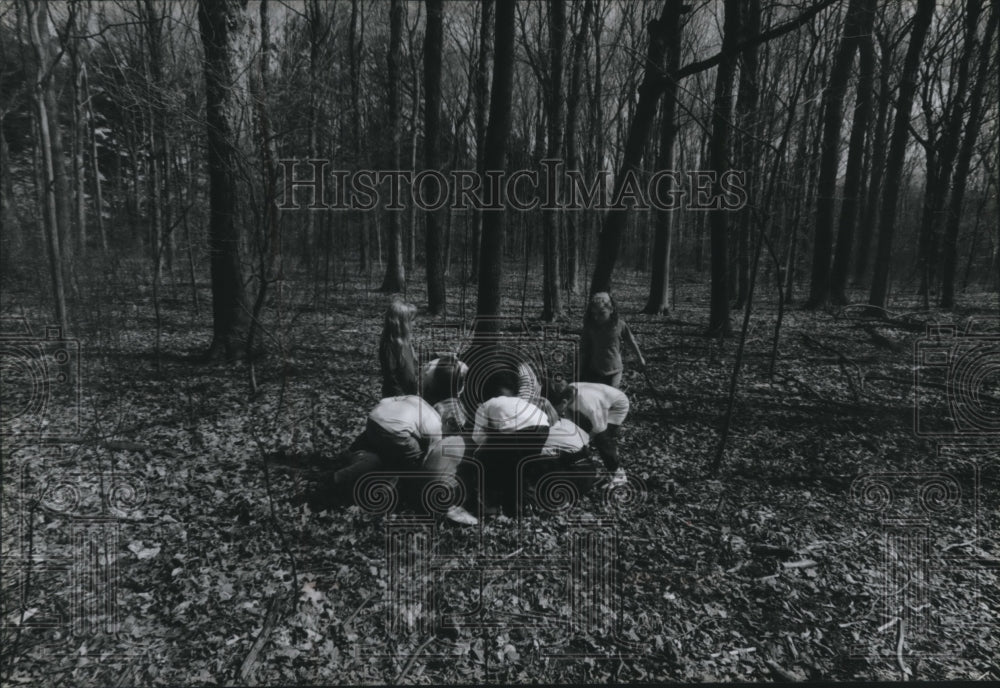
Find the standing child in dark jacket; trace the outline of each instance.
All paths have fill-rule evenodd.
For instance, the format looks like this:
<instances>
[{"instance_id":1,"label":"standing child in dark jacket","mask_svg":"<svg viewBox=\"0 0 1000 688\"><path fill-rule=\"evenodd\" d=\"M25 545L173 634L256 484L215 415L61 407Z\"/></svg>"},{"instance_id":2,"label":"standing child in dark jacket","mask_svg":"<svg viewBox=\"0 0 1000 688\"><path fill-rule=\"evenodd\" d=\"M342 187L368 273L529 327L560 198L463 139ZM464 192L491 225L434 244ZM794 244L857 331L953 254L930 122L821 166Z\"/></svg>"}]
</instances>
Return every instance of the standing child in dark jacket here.
<instances>
[{"instance_id":1,"label":"standing child in dark jacket","mask_svg":"<svg viewBox=\"0 0 1000 688\"><path fill-rule=\"evenodd\" d=\"M381 398L404 395L418 394L417 359L410 338L412 325L416 311L416 307L399 299L394 299L386 310L384 317L384 325L379 346L379 359L382 376Z\"/></svg>"},{"instance_id":2,"label":"standing child in dark jacket","mask_svg":"<svg viewBox=\"0 0 1000 688\"><path fill-rule=\"evenodd\" d=\"M606 292L599 292L593 295L584 318L583 334L581 342L582 370L582 381L602 383L616 388L620 386L623 368L621 349L621 342L623 335L638 356L641 365L645 367L645 361L632 333L625 322L619 315L610 295Z\"/></svg>"}]
</instances>

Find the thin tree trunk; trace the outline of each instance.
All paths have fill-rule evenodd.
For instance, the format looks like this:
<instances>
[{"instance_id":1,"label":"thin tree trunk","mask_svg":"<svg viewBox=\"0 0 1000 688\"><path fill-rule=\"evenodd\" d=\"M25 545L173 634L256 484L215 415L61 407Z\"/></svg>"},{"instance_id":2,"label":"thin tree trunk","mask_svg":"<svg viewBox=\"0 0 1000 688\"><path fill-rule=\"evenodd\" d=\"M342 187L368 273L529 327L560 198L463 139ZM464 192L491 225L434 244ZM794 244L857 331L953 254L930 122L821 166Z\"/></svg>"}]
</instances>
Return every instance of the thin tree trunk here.
<instances>
[{"instance_id":1,"label":"thin tree trunk","mask_svg":"<svg viewBox=\"0 0 1000 688\"><path fill-rule=\"evenodd\" d=\"M880 39L881 55L881 62L879 84L879 105L874 128L868 190L861 215L859 240L855 256L854 281L859 284L866 278L871 255L871 244L878 230L878 210L889 135L888 120L889 107L891 103L890 81L892 62L892 49L887 40Z\"/></svg>"},{"instance_id":2,"label":"thin tree trunk","mask_svg":"<svg viewBox=\"0 0 1000 688\"><path fill-rule=\"evenodd\" d=\"M103 195L103 186L101 180L97 140L97 124L92 105L86 64L82 64L81 69L81 74L88 125L88 133L90 149L91 175L93 180L94 200L94 210L102 252L107 255L108 248L106 229L103 214L104 210Z\"/></svg>"},{"instance_id":3,"label":"thin tree trunk","mask_svg":"<svg viewBox=\"0 0 1000 688\"><path fill-rule=\"evenodd\" d=\"M736 50L740 31L740 0L725 0L725 14L721 52L722 58L718 65L712 114L712 132L710 146L710 169L716 173L716 180L712 186L713 196L717 197L721 192L719 178L729 165L729 139L733 101L732 90L738 55ZM709 211L711 243L711 287L709 324L707 334L711 336L729 336L731 330L727 267L728 257L727 253L729 224L727 219L728 211L718 209Z\"/></svg>"},{"instance_id":4,"label":"thin tree trunk","mask_svg":"<svg viewBox=\"0 0 1000 688\"><path fill-rule=\"evenodd\" d=\"M656 113L658 96L661 92L661 76L664 57L667 48L665 30L671 3L665 3L659 19L650 21L646 29L649 37L643 80L640 86L638 103L630 123L621 164L616 175L612 207L606 213L599 238L595 266L589 293L610 291L612 275L629 215L630 204L614 205L627 184L636 180Z\"/></svg>"},{"instance_id":5,"label":"thin tree trunk","mask_svg":"<svg viewBox=\"0 0 1000 688\"><path fill-rule=\"evenodd\" d=\"M443 0L426 0L427 15L424 48L425 135L425 164L427 170L436 170L440 167L441 91L443 36ZM428 297L428 311L432 314L440 314L446 307L446 296L442 264L441 235L441 211L428 211L426 218L425 256Z\"/></svg>"},{"instance_id":6,"label":"thin tree trunk","mask_svg":"<svg viewBox=\"0 0 1000 688\"><path fill-rule=\"evenodd\" d=\"M828 303L830 283L830 267L832 255L833 225L836 201L836 185L840 156L840 138L843 115L843 103L861 33L860 24L863 0L850 0L843 26L843 30L823 97L822 111L823 123L823 138L818 180L810 295L805 306L811 309L822 307Z\"/></svg>"},{"instance_id":7,"label":"thin tree trunk","mask_svg":"<svg viewBox=\"0 0 1000 688\"><path fill-rule=\"evenodd\" d=\"M578 120L576 111L579 106L586 43L586 39L594 8L594 0L584 0L580 25L573 39L573 52L571 73L567 96L565 145L566 149L566 170L577 170L580 162L577 150ZM566 267L565 288L574 295L579 289L579 234L582 228L578 222L578 218L582 217L580 212L572 211L566 214Z\"/></svg>"},{"instance_id":8,"label":"thin tree trunk","mask_svg":"<svg viewBox=\"0 0 1000 688\"><path fill-rule=\"evenodd\" d=\"M402 39L402 0L391 0L389 13L390 19L390 32L387 65L388 96L387 119L387 127L390 141L389 166L391 170L398 170L400 157L400 62ZM385 273L380 290L387 293L400 292L405 288L405 276L403 252L403 243L400 210L389 210L387 214L388 228L388 253Z\"/></svg>"},{"instance_id":9,"label":"thin tree trunk","mask_svg":"<svg viewBox=\"0 0 1000 688\"><path fill-rule=\"evenodd\" d=\"M965 15L965 33L962 54L959 59L958 76L951 107L945 107L946 116L941 123L941 135L937 143L937 182L925 196L924 214L921 225L920 253L917 260L921 276L919 293L924 299L925 305L929 305L929 295L936 283L938 271L942 264L941 257L938 252L941 240L941 225L947 213L948 190L952 183L952 171L959 151L965 113L966 95L969 89L970 70L978 42L977 38L982 10L982 0L967 0ZM938 103L926 100L925 111L931 117ZM928 181L932 177L928 170Z\"/></svg>"},{"instance_id":10,"label":"thin tree trunk","mask_svg":"<svg viewBox=\"0 0 1000 688\"><path fill-rule=\"evenodd\" d=\"M488 63L492 47L491 27L494 5L494 0L482 0L480 7L479 47L476 65L474 121L476 140L476 154L477 170L481 179L485 173L485 149L487 129L487 113L489 106L489 79ZM476 208L471 247L471 269L467 279L477 281L480 261L480 247L484 221L483 211Z\"/></svg>"},{"instance_id":11,"label":"thin tree trunk","mask_svg":"<svg viewBox=\"0 0 1000 688\"><path fill-rule=\"evenodd\" d=\"M360 57L363 50L364 32L364 19L359 6L359 0L351 0L351 10L349 30L349 64L351 95L351 122L354 145L354 165L356 170L362 167L363 147L361 136ZM368 213L358 210L354 217L358 227L358 272L367 276L371 263L369 237Z\"/></svg>"},{"instance_id":12,"label":"thin tree trunk","mask_svg":"<svg viewBox=\"0 0 1000 688\"><path fill-rule=\"evenodd\" d=\"M750 0L743 3L742 34L745 40L751 41L751 45L740 52L739 71L739 82L735 107L738 134L737 141L739 147L738 162L740 169L747 171L749 180L755 180L757 168L755 158L757 131L757 113L759 97L758 72L759 64L757 45L752 42L760 32L761 12L760 0ZM736 308L742 309L748 297L750 277L750 235L752 228L751 208L747 206L739 212L739 233L737 257Z\"/></svg>"},{"instance_id":13,"label":"thin tree trunk","mask_svg":"<svg viewBox=\"0 0 1000 688\"><path fill-rule=\"evenodd\" d=\"M496 7L493 78L490 97L489 115L483 159L483 169L488 170L504 170L506 166L507 142L510 134L511 118L511 101L514 54L515 24L514 20L515 0L497 0ZM501 296L500 287L502 283L505 236L505 214L503 208L486 212L483 218L477 300L478 331L484 333L495 331L498 325L496 319L501 313Z\"/></svg>"},{"instance_id":14,"label":"thin tree trunk","mask_svg":"<svg viewBox=\"0 0 1000 688\"><path fill-rule=\"evenodd\" d=\"M885 178L891 180L901 179L907 142L909 136L909 118L916 85L917 71L924 42L934 14L935 0L918 0L912 31L901 77L894 124L885 171ZM900 186L891 182L886 187L882 202L879 226L879 235L873 280L868 304L885 309L889 288L889 275L896 217L896 205Z\"/></svg>"},{"instance_id":15,"label":"thin tree trunk","mask_svg":"<svg viewBox=\"0 0 1000 688\"><path fill-rule=\"evenodd\" d=\"M28 4L28 24L30 40L34 49L37 62L34 91L39 137L41 165L42 196L44 200L43 222L48 252L56 320L64 333L68 332L68 324L64 283L62 239L59 229L59 212L57 206L55 176L55 155L50 127L50 115L47 102L55 98L45 95L52 90L51 73L46 77L49 66L47 43L43 41L43 36L47 38L47 0Z\"/></svg>"},{"instance_id":16,"label":"thin tree trunk","mask_svg":"<svg viewBox=\"0 0 1000 688\"><path fill-rule=\"evenodd\" d=\"M861 181L866 138L872 109L872 92L874 80L875 59L871 33L876 9L874 0L865 0L859 16L857 35L859 43L859 73L856 100L850 138L836 248L830 279L830 298L835 305L843 305L847 303L845 290L862 185Z\"/></svg>"},{"instance_id":17,"label":"thin tree trunk","mask_svg":"<svg viewBox=\"0 0 1000 688\"><path fill-rule=\"evenodd\" d=\"M676 118L677 102L677 91L676 72L680 63L682 31L681 16L691 8L680 4L667 2L669 11L664 14L664 34L668 46L665 57L665 70L666 84L662 100L661 133L656 165L656 170L673 170L674 150L678 129ZM655 213L655 232L652 255L650 290L643 312L649 314L667 314L671 307L670 295L672 238L671 227L673 211L658 208ZM673 191L673 177L667 176L659 183L660 199L668 199Z\"/></svg>"},{"instance_id":18,"label":"thin tree trunk","mask_svg":"<svg viewBox=\"0 0 1000 688\"><path fill-rule=\"evenodd\" d=\"M565 0L549 0L548 53L548 82L546 91L547 111L547 158L555 160L562 153L563 116L563 53L566 29ZM544 233L543 292L543 303L542 320L550 322L562 317L561 284L561 259L559 247L559 228L560 210L552 209L543 211ZM551 199L557 203L559 199Z\"/></svg>"},{"instance_id":19,"label":"thin tree trunk","mask_svg":"<svg viewBox=\"0 0 1000 688\"><path fill-rule=\"evenodd\" d=\"M963 204L971 163L983 118L984 95L987 83L994 36L1000 17L1000 11L994 3L991 7L987 26L980 50L979 62L969 105L969 116L958 154L952 191L948 206L948 212L942 252L942 289L940 303L941 308L952 308L954 304L954 282L957 258L957 245ZM976 33L973 26L973 38Z\"/></svg>"},{"instance_id":20,"label":"thin tree trunk","mask_svg":"<svg viewBox=\"0 0 1000 688\"><path fill-rule=\"evenodd\" d=\"M68 42L73 78L73 131L72 148L73 154L74 208L75 242L77 254L82 258L86 255L87 234L85 168L85 149L88 138L84 112L83 65L83 57L80 53L79 41L69 37ZM77 31L75 22L72 30Z\"/></svg>"}]
</instances>

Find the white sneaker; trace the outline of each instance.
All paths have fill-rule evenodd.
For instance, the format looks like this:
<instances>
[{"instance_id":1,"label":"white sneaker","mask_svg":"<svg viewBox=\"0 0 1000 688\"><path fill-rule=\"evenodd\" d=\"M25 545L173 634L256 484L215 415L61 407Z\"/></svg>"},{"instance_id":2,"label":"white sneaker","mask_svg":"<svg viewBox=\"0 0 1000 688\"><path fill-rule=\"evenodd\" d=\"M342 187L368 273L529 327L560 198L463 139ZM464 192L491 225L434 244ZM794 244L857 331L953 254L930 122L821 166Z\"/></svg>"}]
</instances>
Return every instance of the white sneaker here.
<instances>
[{"instance_id":1,"label":"white sneaker","mask_svg":"<svg viewBox=\"0 0 1000 688\"><path fill-rule=\"evenodd\" d=\"M610 486L614 487L626 484L628 481L625 471L621 468L618 468L613 475L610 480Z\"/></svg>"},{"instance_id":2,"label":"white sneaker","mask_svg":"<svg viewBox=\"0 0 1000 688\"><path fill-rule=\"evenodd\" d=\"M462 507L454 504L453 506L449 507L445 515L449 520L462 525L477 525L479 520Z\"/></svg>"}]
</instances>

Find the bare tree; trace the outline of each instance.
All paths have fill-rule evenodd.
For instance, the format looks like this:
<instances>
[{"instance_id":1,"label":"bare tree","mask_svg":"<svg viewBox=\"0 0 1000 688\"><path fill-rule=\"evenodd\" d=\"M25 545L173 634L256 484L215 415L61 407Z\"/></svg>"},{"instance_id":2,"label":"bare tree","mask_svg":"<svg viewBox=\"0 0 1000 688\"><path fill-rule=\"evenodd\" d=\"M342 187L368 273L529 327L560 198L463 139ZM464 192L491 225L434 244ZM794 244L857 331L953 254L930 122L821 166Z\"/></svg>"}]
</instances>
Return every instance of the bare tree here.
<instances>
[{"instance_id":1,"label":"bare tree","mask_svg":"<svg viewBox=\"0 0 1000 688\"><path fill-rule=\"evenodd\" d=\"M207 111L207 128L210 212L209 235L213 313L213 338L208 352L210 356L224 355L231 359L244 351L249 323L240 255L241 233L236 219L239 200L237 180L241 154L240 134L244 110L247 106L248 83L258 31L255 17L240 0L199 0L198 16L205 56L204 65Z\"/></svg>"},{"instance_id":2,"label":"bare tree","mask_svg":"<svg viewBox=\"0 0 1000 688\"><path fill-rule=\"evenodd\" d=\"M401 70L400 65L402 38L402 22L403 8L401 0L391 0L389 13L390 19L390 33L387 64L388 93L387 98L387 127L390 141L389 166L391 170L399 170L401 128L399 83ZM385 274L380 289L384 292L399 292L405 288L405 274L401 218L399 210L388 210L388 257Z\"/></svg>"},{"instance_id":3,"label":"bare tree","mask_svg":"<svg viewBox=\"0 0 1000 688\"><path fill-rule=\"evenodd\" d=\"M886 185L882 200L879 227L879 234L873 280L868 303L878 308L885 308L889 287L889 277L899 186L895 181L901 177L910 125L909 118L916 87L916 77L923 45L934 14L935 0L918 0L908 47L901 77L895 117L885 170L885 178L892 181Z\"/></svg>"},{"instance_id":4,"label":"bare tree","mask_svg":"<svg viewBox=\"0 0 1000 688\"><path fill-rule=\"evenodd\" d=\"M549 0L548 34L549 38L546 87L547 155L548 159L557 159L562 148L563 106L563 53L566 31L565 0ZM560 211L553 209L544 210L543 309L541 319L552 322L562 316L561 290L561 258L559 244L559 227Z\"/></svg>"},{"instance_id":5,"label":"bare tree","mask_svg":"<svg viewBox=\"0 0 1000 688\"><path fill-rule=\"evenodd\" d=\"M483 159L483 168L486 172L505 170L508 138L511 126L511 100L514 57L515 23L514 18L515 0L497 0L494 40L494 60L488 123ZM502 283L505 229L505 214L502 209L487 211L483 218L478 281L477 314L481 316L498 316L501 312L501 295L500 288ZM488 317L477 322L483 332L496 325L496 321Z\"/></svg>"}]
</instances>

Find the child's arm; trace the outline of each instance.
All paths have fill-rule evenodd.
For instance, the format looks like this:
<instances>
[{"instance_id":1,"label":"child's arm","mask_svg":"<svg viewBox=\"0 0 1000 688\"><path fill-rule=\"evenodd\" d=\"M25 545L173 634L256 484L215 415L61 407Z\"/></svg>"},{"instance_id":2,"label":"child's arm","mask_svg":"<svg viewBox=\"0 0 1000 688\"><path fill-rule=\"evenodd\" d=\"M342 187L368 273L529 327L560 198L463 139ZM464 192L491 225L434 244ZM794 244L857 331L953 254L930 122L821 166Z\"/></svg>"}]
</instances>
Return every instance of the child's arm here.
<instances>
[{"instance_id":1,"label":"child's arm","mask_svg":"<svg viewBox=\"0 0 1000 688\"><path fill-rule=\"evenodd\" d=\"M625 321L622 319L623 333L626 340L635 352L640 362L641 369L645 369L647 364L635 338L632 332Z\"/></svg>"}]
</instances>

